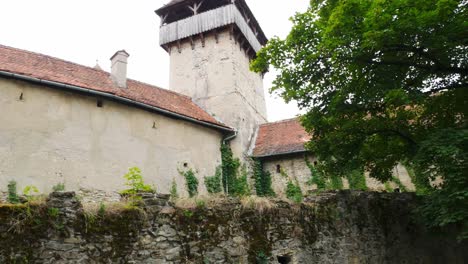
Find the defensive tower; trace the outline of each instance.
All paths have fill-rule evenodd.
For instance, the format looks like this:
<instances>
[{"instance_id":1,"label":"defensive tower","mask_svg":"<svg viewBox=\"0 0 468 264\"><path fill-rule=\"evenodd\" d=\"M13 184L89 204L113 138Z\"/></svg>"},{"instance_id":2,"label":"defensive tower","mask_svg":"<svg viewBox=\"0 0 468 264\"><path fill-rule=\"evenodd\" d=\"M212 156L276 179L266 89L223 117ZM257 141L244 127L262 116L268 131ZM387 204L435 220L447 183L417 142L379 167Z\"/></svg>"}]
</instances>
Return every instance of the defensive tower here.
<instances>
[{"instance_id":1,"label":"defensive tower","mask_svg":"<svg viewBox=\"0 0 468 264\"><path fill-rule=\"evenodd\" d=\"M238 135L231 143L234 153L240 157L245 157L255 133L256 128L267 120L262 74L251 72L249 66L251 60L262 46L266 44L267 39L254 16L244 0L173 0L155 12L161 17L160 36L160 45L170 54L170 89L189 96L199 105L218 119L238 131Z\"/></svg>"}]
</instances>

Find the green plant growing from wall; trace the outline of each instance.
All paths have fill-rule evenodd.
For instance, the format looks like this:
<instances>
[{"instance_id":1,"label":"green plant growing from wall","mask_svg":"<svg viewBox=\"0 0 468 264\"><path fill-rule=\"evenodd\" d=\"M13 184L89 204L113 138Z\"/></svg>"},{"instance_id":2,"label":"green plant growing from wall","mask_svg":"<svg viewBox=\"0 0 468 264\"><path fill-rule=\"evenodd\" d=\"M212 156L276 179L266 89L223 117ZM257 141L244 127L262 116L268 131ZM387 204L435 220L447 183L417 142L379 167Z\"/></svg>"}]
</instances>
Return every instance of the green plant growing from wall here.
<instances>
[{"instance_id":1,"label":"green plant growing from wall","mask_svg":"<svg viewBox=\"0 0 468 264\"><path fill-rule=\"evenodd\" d=\"M401 182L399 178L395 176L392 176L392 181L397 185L401 192L408 192L408 190L405 185Z\"/></svg>"},{"instance_id":2,"label":"green plant growing from wall","mask_svg":"<svg viewBox=\"0 0 468 264\"><path fill-rule=\"evenodd\" d=\"M59 183L55 185L52 188L53 192L61 192L65 191L65 184L63 183Z\"/></svg>"},{"instance_id":3,"label":"green plant growing from wall","mask_svg":"<svg viewBox=\"0 0 468 264\"><path fill-rule=\"evenodd\" d=\"M310 171L311 175L311 177L307 183L309 185L316 185L318 190L326 190L327 188L327 179L326 179L324 174L310 162L307 156L305 156L305 162Z\"/></svg>"},{"instance_id":4,"label":"green plant growing from wall","mask_svg":"<svg viewBox=\"0 0 468 264\"><path fill-rule=\"evenodd\" d=\"M8 192L7 201L12 204L16 204L20 202L19 199L19 197L17 193L17 185L16 181L10 181L7 186L8 190Z\"/></svg>"},{"instance_id":5,"label":"green plant growing from wall","mask_svg":"<svg viewBox=\"0 0 468 264\"><path fill-rule=\"evenodd\" d=\"M259 264L267 264L269 263L269 259L267 255L262 251L261 251L257 253L256 258L256 263Z\"/></svg>"},{"instance_id":6,"label":"green plant growing from wall","mask_svg":"<svg viewBox=\"0 0 468 264\"><path fill-rule=\"evenodd\" d=\"M240 175L236 180L236 195L239 196L245 196L250 195L251 191L250 187L248 183L248 174L246 165L244 164L241 168Z\"/></svg>"},{"instance_id":7,"label":"green plant growing from wall","mask_svg":"<svg viewBox=\"0 0 468 264\"><path fill-rule=\"evenodd\" d=\"M171 184L170 193L171 199L174 200L179 198L178 191L178 187L176 182L175 179L173 179Z\"/></svg>"},{"instance_id":8,"label":"green plant growing from wall","mask_svg":"<svg viewBox=\"0 0 468 264\"><path fill-rule=\"evenodd\" d=\"M229 195L233 196L237 194L236 185L237 180L238 170L240 166L240 160L233 157L233 153L229 145L222 143L221 147L222 165L222 181L224 192Z\"/></svg>"},{"instance_id":9,"label":"green plant growing from wall","mask_svg":"<svg viewBox=\"0 0 468 264\"><path fill-rule=\"evenodd\" d=\"M205 178L204 182L208 193L212 194L216 194L222 192L223 190L221 182L222 182L222 168L218 166L216 169L215 175L214 176L206 177Z\"/></svg>"},{"instance_id":10,"label":"green plant growing from wall","mask_svg":"<svg viewBox=\"0 0 468 264\"><path fill-rule=\"evenodd\" d=\"M347 178L349 182L350 189L353 190L360 190L364 191L368 190L367 183L366 185L366 180L364 170L355 170L353 171L347 175Z\"/></svg>"},{"instance_id":11,"label":"green plant growing from wall","mask_svg":"<svg viewBox=\"0 0 468 264\"><path fill-rule=\"evenodd\" d=\"M301 189L298 183L296 182L295 184L293 181L289 180L286 187L286 194L287 198L297 203L301 203L303 200L303 194Z\"/></svg>"},{"instance_id":12,"label":"green plant growing from wall","mask_svg":"<svg viewBox=\"0 0 468 264\"><path fill-rule=\"evenodd\" d=\"M261 161L257 159L254 159L253 162L254 163L253 168L253 176L255 184L255 188L257 196L272 197L276 196L275 195L274 190L273 192L272 185L271 174L263 169L263 165Z\"/></svg>"},{"instance_id":13,"label":"green plant growing from wall","mask_svg":"<svg viewBox=\"0 0 468 264\"><path fill-rule=\"evenodd\" d=\"M30 201L34 200L34 196L36 196L40 193L39 192L38 188L32 185L28 185L30 186L26 186L23 190L23 194L26 198L29 202Z\"/></svg>"},{"instance_id":14,"label":"green plant growing from wall","mask_svg":"<svg viewBox=\"0 0 468 264\"><path fill-rule=\"evenodd\" d=\"M122 193L120 194L127 195L134 195L138 193L145 192L155 192L154 188L150 185L145 184L143 178L141 171L138 167L133 167L129 169L128 173L123 176L126 181L125 185L129 187L130 188L120 192Z\"/></svg>"},{"instance_id":15,"label":"green plant growing from wall","mask_svg":"<svg viewBox=\"0 0 468 264\"><path fill-rule=\"evenodd\" d=\"M334 190L342 190L344 188L342 178L340 176L336 175L332 175L328 178L330 179L329 186L328 190L329 189Z\"/></svg>"},{"instance_id":16,"label":"green plant growing from wall","mask_svg":"<svg viewBox=\"0 0 468 264\"><path fill-rule=\"evenodd\" d=\"M179 172L185 179L186 183L186 187L190 197L193 197L197 195L198 193L198 186L199 182L194 171L192 169L188 169L190 170L184 171L179 170Z\"/></svg>"},{"instance_id":17,"label":"green plant growing from wall","mask_svg":"<svg viewBox=\"0 0 468 264\"><path fill-rule=\"evenodd\" d=\"M404 162L404 166L406 169L410 178L416 189L416 193L419 195L425 195L429 194L431 190L431 186L427 177L420 177L420 175L416 175L415 171L412 164L408 162Z\"/></svg>"}]
</instances>

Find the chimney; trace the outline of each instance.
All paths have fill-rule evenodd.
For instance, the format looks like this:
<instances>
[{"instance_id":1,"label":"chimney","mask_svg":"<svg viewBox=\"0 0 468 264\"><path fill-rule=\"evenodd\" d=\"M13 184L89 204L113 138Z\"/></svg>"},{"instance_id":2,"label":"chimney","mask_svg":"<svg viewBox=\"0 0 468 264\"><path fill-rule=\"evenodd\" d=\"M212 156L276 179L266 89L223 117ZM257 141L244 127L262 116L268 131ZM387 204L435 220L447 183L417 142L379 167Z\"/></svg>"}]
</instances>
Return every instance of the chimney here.
<instances>
[{"instance_id":1,"label":"chimney","mask_svg":"<svg viewBox=\"0 0 468 264\"><path fill-rule=\"evenodd\" d=\"M120 50L115 53L111 58L111 77L114 84L121 88L127 88L127 60L130 55L124 50Z\"/></svg>"}]
</instances>

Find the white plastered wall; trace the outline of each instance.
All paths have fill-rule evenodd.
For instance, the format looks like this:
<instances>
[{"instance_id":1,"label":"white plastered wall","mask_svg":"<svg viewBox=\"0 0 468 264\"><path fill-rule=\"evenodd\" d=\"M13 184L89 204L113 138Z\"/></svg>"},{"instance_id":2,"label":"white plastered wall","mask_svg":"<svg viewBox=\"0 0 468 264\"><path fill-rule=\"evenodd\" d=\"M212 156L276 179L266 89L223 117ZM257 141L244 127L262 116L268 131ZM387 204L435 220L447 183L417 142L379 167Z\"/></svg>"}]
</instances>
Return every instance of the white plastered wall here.
<instances>
[{"instance_id":1,"label":"white plastered wall","mask_svg":"<svg viewBox=\"0 0 468 264\"><path fill-rule=\"evenodd\" d=\"M185 121L174 119L155 113L110 101L105 101L102 108L97 107L97 98L12 80L0 79L0 190L5 192L8 181L13 180L17 181L19 190L28 185L35 185L43 192L49 192L53 185L64 182L68 190L76 190L80 188L102 190L107 192L125 189L123 176L131 166L139 166L147 183L156 185L158 192L168 193L173 179L177 182L180 195L186 193L184 179L178 172L186 162L189 167L198 171L200 193L205 193L203 177L213 175L221 160L219 148L222 136L218 131ZM24 100L18 100L22 92Z\"/></svg>"}]
</instances>

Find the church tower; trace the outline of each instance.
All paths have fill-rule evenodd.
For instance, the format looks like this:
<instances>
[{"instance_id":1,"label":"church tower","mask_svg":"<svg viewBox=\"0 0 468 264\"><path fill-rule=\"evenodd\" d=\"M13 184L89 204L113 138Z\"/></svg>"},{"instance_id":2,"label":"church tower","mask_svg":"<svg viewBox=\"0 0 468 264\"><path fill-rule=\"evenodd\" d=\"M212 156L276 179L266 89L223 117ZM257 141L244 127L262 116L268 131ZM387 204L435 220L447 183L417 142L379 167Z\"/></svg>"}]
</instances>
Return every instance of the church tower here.
<instances>
[{"instance_id":1,"label":"church tower","mask_svg":"<svg viewBox=\"0 0 468 264\"><path fill-rule=\"evenodd\" d=\"M267 39L254 16L244 0L173 0L155 12L161 17L160 38L160 44L170 55L170 89L179 93L192 97L195 102L220 121L236 129L238 133L236 138L230 143L235 155L244 159L252 142L257 127L267 121L266 108L263 85L263 75L249 71L250 62L260 48L267 43Z\"/></svg>"}]
</instances>

